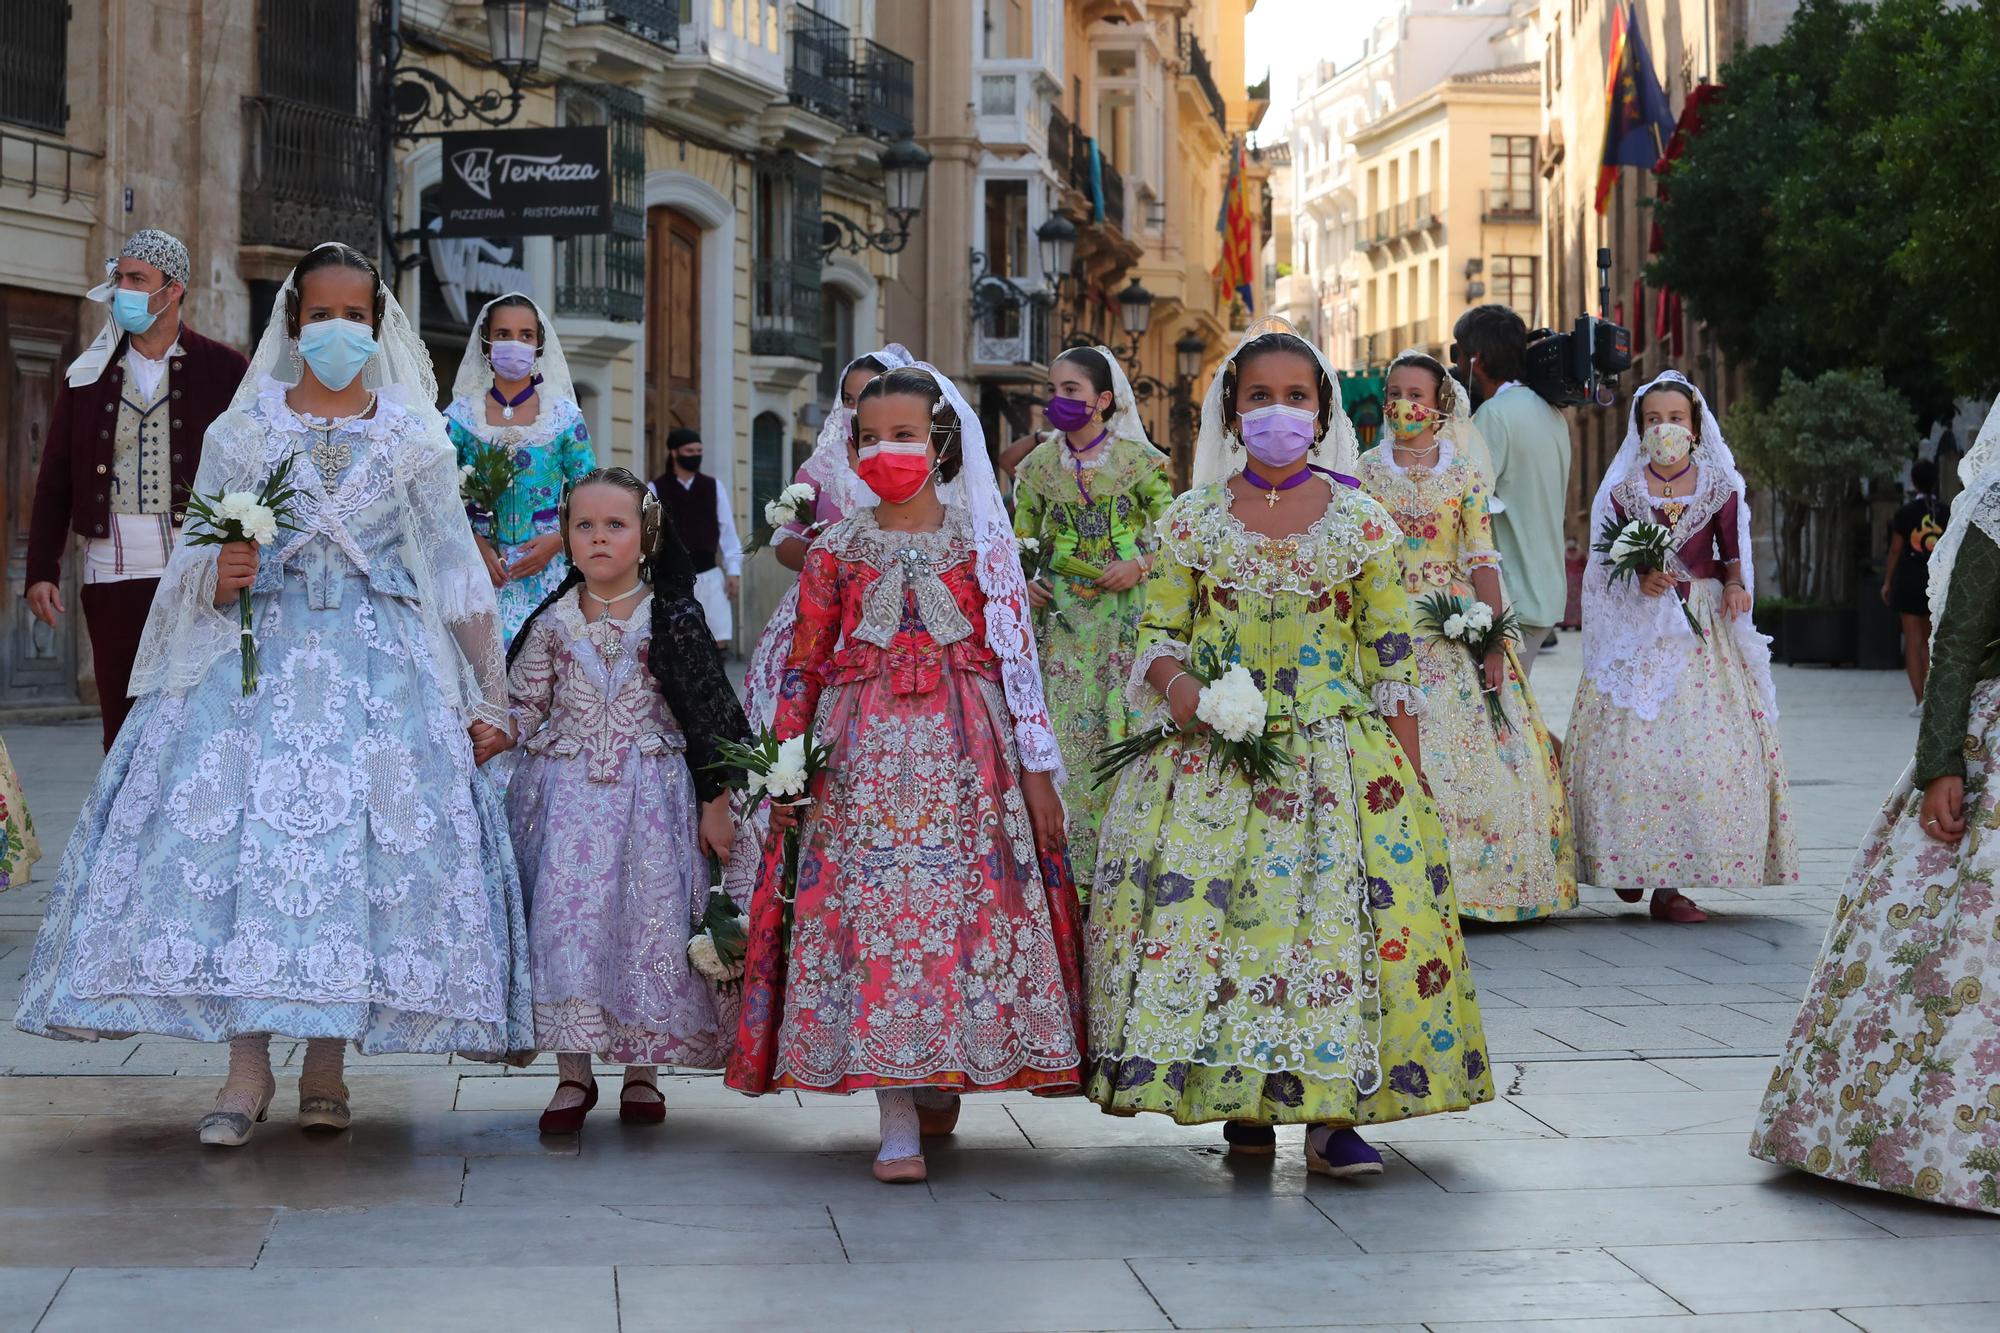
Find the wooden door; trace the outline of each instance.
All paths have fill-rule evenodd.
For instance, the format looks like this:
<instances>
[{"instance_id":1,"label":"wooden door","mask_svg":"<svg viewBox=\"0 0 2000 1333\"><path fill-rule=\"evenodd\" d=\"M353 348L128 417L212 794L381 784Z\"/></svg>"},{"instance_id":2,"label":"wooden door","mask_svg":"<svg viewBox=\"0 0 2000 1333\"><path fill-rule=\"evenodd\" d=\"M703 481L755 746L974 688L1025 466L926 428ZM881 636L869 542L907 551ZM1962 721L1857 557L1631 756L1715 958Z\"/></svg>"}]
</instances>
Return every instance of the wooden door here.
<instances>
[{"instance_id":1,"label":"wooden door","mask_svg":"<svg viewBox=\"0 0 2000 1333\"><path fill-rule=\"evenodd\" d=\"M701 429L700 263L701 231L698 224L671 208L650 209L648 220L647 303L648 372L645 398L648 476L658 476L669 467L664 442L669 432L682 426Z\"/></svg>"},{"instance_id":2,"label":"wooden door","mask_svg":"<svg viewBox=\"0 0 2000 1333\"><path fill-rule=\"evenodd\" d=\"M40 293L0 287L0 398L0 556L0 699L9 704L64 704L78 701L79 621L76 557L65 558L62 596L67 612L53 631L29 614L25 601L25 563L34 490L59 377L75 349L75 301Z\"/></svg>"}]
</instances>

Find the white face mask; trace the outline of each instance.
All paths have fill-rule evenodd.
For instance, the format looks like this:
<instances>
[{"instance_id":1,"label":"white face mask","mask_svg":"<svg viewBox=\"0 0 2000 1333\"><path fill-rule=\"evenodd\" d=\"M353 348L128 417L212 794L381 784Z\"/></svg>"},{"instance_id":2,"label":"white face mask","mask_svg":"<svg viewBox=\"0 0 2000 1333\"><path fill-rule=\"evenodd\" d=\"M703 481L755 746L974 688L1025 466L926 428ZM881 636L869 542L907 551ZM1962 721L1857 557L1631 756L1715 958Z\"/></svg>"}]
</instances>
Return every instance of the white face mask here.
<instances>
[{"instance_id":1,"label":"white face mask","mask_svg":"<svg viewBox=\"0 0 2000 1333\"><path fill-rule=\"evenodd\" d=\"M1676 466L1691 453L1694 441L1693 432L1686 426L1672 422L1658 422L1646 428L1641 439L1641 450L1651 463L1661 467Z\"/></svg>"}]
</instances>

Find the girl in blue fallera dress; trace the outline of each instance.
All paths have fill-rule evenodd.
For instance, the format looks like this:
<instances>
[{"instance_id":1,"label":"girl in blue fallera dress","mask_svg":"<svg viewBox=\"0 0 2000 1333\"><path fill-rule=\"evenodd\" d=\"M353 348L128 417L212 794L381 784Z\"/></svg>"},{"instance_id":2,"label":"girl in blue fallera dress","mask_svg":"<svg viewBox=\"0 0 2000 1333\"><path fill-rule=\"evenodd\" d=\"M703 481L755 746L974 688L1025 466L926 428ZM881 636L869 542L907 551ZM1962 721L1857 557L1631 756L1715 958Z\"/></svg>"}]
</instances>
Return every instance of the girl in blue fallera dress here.
<instances>
[{"instance_id":1,"label":"girl in blue fallera dress","mask_svg":"<svg viewBox=\"0 0 2000 1333\"><path fill-rule=\"evenodd\" d=\"M199 1131L205 1144L240 1145L273 1100L269 1034L307 1039L298 1122L305 1128L343 1129L350 1120L341 1064L349 1040L366 1052L523 1052L533 1045L520 884L500 803L477 765L507 745L509 721L499 617L488 572L466 524L427 353L366 257L331 243L302 259L283 288L243 389L208 433L195 490L204 495L256 489L289 458L293 528L260 545L177 545L151 611L131 680L136 703L85 804L53 887L29 968L16 1025L43 1036L94 1039L144 1033L231 1044L229 1076ZM247 693L239 653L238 597L253 604L260 668Z\"/></svg>"},{"instance_id":2,"label":"girl in blue fallera dress","mask_svg":"<svg viewBox=\"0 0 2000 1333\"><path fill-rule=\"evenodd\" d=\"M461 468L472 464L482 447L506 451L515 467L514 482L491 510L469 503L466 509L498 597L504 636L509 645L531 613L562 584L570 568L563 554L558 509L565 490L595 468L593 450L556 332L533 299L516 291L493 299L476 316L446 414L446 425Z\"/></svg>"}]
</instances>

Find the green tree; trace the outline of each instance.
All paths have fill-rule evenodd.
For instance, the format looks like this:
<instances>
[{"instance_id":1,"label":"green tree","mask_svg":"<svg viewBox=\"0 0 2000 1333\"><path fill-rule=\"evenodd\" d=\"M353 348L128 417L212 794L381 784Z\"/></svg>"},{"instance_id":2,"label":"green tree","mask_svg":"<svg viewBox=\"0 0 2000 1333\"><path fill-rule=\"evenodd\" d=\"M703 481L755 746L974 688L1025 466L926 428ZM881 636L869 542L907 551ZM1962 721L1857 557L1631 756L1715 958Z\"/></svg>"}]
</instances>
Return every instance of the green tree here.
<instances>
[{"instance_id":1,"label":"green tree","mask_svg":"<svg viewBox=\"0 0 2000 1333\"><path fill-rule=\"evenodd\" d=\"M1785 595L1823 604L1846 605L1852 601L1860 481L1887 482L1897 476L1915 437L1916 423L1906 399L1887 385L1878 369L1826 371L1808 382L1787 369L1781 372L1779 388L1766 407L1744 398L1728 413L1722 426L1747 480L1773 493L1778 511L1775 542L1780 581Z\"/></svg>"}]
</instances>

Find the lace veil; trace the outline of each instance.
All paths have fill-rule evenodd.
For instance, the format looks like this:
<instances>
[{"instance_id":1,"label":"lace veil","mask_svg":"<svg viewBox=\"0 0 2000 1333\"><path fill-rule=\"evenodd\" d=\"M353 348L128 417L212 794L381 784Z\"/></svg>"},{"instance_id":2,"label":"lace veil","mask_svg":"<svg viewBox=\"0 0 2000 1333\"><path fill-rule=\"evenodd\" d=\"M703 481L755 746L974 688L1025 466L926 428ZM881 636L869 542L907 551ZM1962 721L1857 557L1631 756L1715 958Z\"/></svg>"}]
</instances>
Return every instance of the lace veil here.
<instances>
[{"instance_id":1,"label":"lace veil","mask_svg":"<svg viewBox=\"0 0 2000 1333\"><path fill-rule=\"evenodd\" d=\"M1241 446L1228 426L1228 411L1223 399L1224 372L1218 369L1204 397L1191 474L1192 485L1197 488L1225 479L1241 468L1234 456ZM1330 404L1328 429L1308 454L1309 464L1351 480L1359 467L1358 436L1338 401ZM1338 393L1338 378L1324 354L1308 340L1299 338L1293 325L1280 318L1267 316L1252 323L1223 366L1231 368L1246 344L1268 333L1283 333L1298 339L1300 346L1309 351L1325 374L1327 384Z\"/></svg>"},{"instance_id":2,"label":"lace veil","mask_svg":"<svg viewBox=\"0 0 2000 1333\"><path fill-rule=\"evenodd\" d=\"M428 352L387 286L377 287L383 311L376 333L379 349L362 370L362 384L376 392L381 459L358 455L337 489L320 476L309 455L313 434L285 403L285 392L305 371L286 318L294 281L286 278L247 372L228 409L209 426L193 490L206 495L259 488L280 462L292 458L291 482L299 489L290 517L298 530L283 533L262 555L258 591L268 590L285 564L314 539L330 540L363 575L371 562L346 525L354 494L366 487L354 474L370 466L382 468L401 503L395 552L418 591L416 600L439 687L452 705L493 726L509 726L501 625L493 590L464 516L455 455L436 406L437 388ZM216 555L214 547L190 545L185 532L169 557L144 630L131 678L131 695L192 689L217 661L239 649L237 611L214 606Z\"/></svg>"},{"instance_id":3,"label":"lace veil","mask_svg":"<svg viewBox=\"0 0 2000 1333\"><path fill-rule=\"evenodd\" d=\"M1633 579L1612 586L1605 555L1591 552L1583 581L1583 670L1592 683L1616 704L1652 721L1676 687L1696 647L1695 636L1672 596L1644 597ZM1669 542L1675 552L1735 495L1742 581L1754 597L1755 579L1746 484L1721 433L1718 419L1698 389L1679 372L1668 370L1638 390L1631 401L1627 433L1596 494L1592 508L1588 541L1594 546L1617 501L1628 516L1651 514L1640 444L1639 406L1648 389L1668 385L1688 395L1699 406L1700 430L1692 455L1698 470L1697 484ZM1718 632L1732 632L1770 718L1777 717L1776 693L1770 672L1769 641L1747 616L1717 618ZM1677 567L1669 571L1684 580L1687 572Z\"/></svg>"},{"instance_id":4,"label":"lace veil","mask_svg":"<svg viewBox=\"0 0 2000 1333\"><path fill-rule=\"evenodd\" d=\"M863 358L857 357L843 368L836 385L835 398L829 406L814 450L803 466L810 482L843 513L876 503L877 499L853 471L849 450L854 412L839 401L839 387ZM868 354L890 371L917 364L916 359L901 343L891 343Z\"/></svg>"},{"instance_id":5,"label":"lace veil","mask_svg":"<svg viewBox=\"0 0 2000 1333\"><path fill-rule=\"evenodd\" d=\"M1960 460L1957 470L1964 489L1954 504L1946 530L1931 553L1928 563L1928 598L1934 637L1947 605L1952 569L1968 528L1975 525L1991 540L2000 546L2000 396L1996 398L1971 448Z\"/></svg>"},{"instance_id":6,"label":"lace veil","mask_svg":"<svg viewBox=\"0 0 2000 1333\"><path fill-rule=\"evenodd\" d=\"M494 383L492 368L487 356L481 332L491 309L502 301L526 301L534 310L542 330L543 338L534 373L543 377L539 390L544 402L575 401L575 389L554 321L533 299L520 292L510 292L487 302L471 321L466 348L452 386L453 403L464 402L477 406Z\"/></svg>"}]
</instances>

